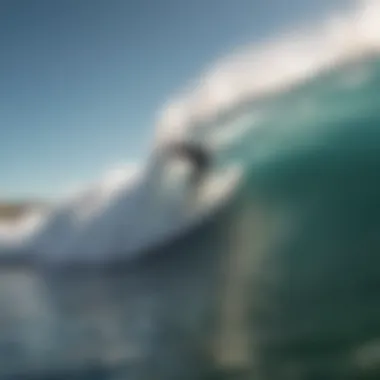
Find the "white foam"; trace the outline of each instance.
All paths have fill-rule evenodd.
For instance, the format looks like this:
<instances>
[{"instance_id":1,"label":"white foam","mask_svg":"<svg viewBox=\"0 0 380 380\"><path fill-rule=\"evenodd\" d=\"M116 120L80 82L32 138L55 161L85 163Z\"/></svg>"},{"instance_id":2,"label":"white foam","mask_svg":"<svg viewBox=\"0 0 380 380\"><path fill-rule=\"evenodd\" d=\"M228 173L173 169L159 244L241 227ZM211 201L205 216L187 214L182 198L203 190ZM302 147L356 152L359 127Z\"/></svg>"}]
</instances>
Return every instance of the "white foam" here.
<instances>
[{"instance_id":1,"label":"white foam","mask_svg":"<svg viewBox=\"0 0 380 380\"><path fill-rule=\"evenodd\" d=\"M4 221L0 223L0 248L6 246L6 247L18 245L23 243L27 240L40 228L43 223L45 216L45 212L42 210L32 210L19 219L15 221L11 222L6 222Z\"/></svg>"},{"instance_id":2,"label":"white foam","mask_svg":"<svg viewBox=\"0 0 380 380\"><path fill-rule=\"evenodd\" d=\"M34 251L55 252L57 248L63 245L75 235L81 232L85 227L88 224L98 216L105 212L109 204L120 194L124 192L129 192L137 183L143 172L138 165L132 164L127 164L111 170L100 180L86 186L81 186L67 194L63 199L50 209L42 212L37 210L29 213L14 223L4 222L0 224L0 250L9 247L22 244L26 244Z\"/></svg>"},{"instance_id":3,"label":"white foam","mask_svg":"<svg viewBox=\"0 0 380 380\"><path fill-rule=\"evenodd\" d=\"M195 82L192 90L173 100L163 111L158 124L155 144L164 144L169 141L186 139L191 133L191 129L200 122L206 122L214 117L219 111L231 109L237 104L246 99L263 96L283 90L308 79L331 67L362 56L380 52L380 1L368 0L357 2L355 6L343 12L331 15L311 28L300 28L261 44L247 47L219 62Z\"/></svg>"},{"instance_id":4,"label":"white foam","mask_svg":"<svg viewBox=\"0 0 380 380\"><path fill-rule=\"evenodd\" d=\"M34 235L30 242L31 250L38 252L43 255L51 255L64 254L72 242L82 236L87 229L99 219L107 219L107 213L109 209L118 198L122 198L124 194L133 194L133 189L136 188L143 177L144 170L138 165L134 164L127 164L114 169L110 170L102 179L92 184L88 185L83 189L71 194L50 211L50 213L45 217L44 222ZM88 249L99 241L99 231L93 231L95 235L86 237L89 239L87 243ZM112 222L107 230L104 233L112 236ZM121 223L116 214L114 216L115 223ZM119 208L124 207L120 203ZM67 250L66 254L71 254Z\"/></svg>"},{"instance_id":5,"label":"white foam","mask_svg":"<svg viewBox=\"0 0 380 380\"><path fill-rule=\"evenodd\" d=\"M140 179L143 172L141 169L140 165L133 163L127 163L111 169L98 181L92 184L88 184L81 189L77 189L62 202L62 206L69 205L69 207L73 208L74 216L77 221L84 221L93 217L97 214L101 213L110 201L120 193L134 186L138 181Z\"/></svg>"}]
</instances>

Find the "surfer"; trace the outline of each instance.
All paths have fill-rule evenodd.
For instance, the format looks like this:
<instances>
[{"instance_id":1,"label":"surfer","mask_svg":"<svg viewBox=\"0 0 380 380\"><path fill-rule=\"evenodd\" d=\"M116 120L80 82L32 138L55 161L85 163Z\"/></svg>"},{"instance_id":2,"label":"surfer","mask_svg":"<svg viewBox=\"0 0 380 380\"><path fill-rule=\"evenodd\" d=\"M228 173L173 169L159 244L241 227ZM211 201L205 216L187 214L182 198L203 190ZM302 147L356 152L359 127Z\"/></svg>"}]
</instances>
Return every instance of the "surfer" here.
<instances>
[{"instance_id":1,"label":"surfer","mask_svg":"<svg viewBox=\"0 0 380 380\"><path fill-rule=\"evenodd\" d=\"M203 191L203 182L207 177L207 173L211 166L212 158L212 153L202 144L186 141L173 141L156 147L154 154L150 162L151 166L149 170L150 174L149 177L153 184L155 184L154 197L157 197L153 204L156 204L169 196L170 201L166 207L174 207L173 214L183 217L182 213L188 216L190 211L192 212L198 201Z\"/></svg>"},{"instance_id":2,"label":"surfer","mask_svg":"<svg viewBox=\"0 0 380 380\"><path fill-rule=\"evenodd\" d=\"M192 167L192 173L190 179L190 185L193 187L198 185L211 165L211 156L205 147L199 144L187 142L178 142L166 148L166 151L168 155L186 159L191 163Z\"/></svg>"}]
</instances>

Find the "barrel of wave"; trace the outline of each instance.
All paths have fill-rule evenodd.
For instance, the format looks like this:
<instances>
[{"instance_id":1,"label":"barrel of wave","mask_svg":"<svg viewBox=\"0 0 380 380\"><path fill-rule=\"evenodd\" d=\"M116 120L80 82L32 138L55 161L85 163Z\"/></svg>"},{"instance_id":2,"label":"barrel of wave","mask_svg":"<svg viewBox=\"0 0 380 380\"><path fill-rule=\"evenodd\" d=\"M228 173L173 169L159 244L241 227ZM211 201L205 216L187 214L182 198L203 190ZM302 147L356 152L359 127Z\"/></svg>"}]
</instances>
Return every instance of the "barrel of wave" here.
<instances>
[{"instance_id":1,"label":"barrel of wave","mask_svg":"<svg viewBox=\"0 0 380 380\"><path fill-rule=\"evenodd\" d=\"M365 379L380 377L379 337L380 333L378 293L380 289L379 273L380 183L378 175L380 168L380 116L378 100L374 95L379 87L380 65L375 63L370 80L349 89L338 86L341 69L318 79L318 93L314 117L300 121L296 115L286 114L283 119L287 126L285 130L275 126L260 134L260 141L252 144L252 148L266 146L252 160L241 206L235 218L241 223L235 234L234 254L243 251L242 258L249 259L248 274L249 289L235 307L243 304L248 317L235 318L235 324L244 325L244 332L235 329L235 336L250 335L249 342L242 345L241 339L237 346L245 348L241 353L251 358L248 362L259 379ZM311 85L305 92L292 94L287 106L296 108L301 96L317 94ZM344 107L339 91L347 102L355 100L354 107Z\"/></svg>"}]
</instances>

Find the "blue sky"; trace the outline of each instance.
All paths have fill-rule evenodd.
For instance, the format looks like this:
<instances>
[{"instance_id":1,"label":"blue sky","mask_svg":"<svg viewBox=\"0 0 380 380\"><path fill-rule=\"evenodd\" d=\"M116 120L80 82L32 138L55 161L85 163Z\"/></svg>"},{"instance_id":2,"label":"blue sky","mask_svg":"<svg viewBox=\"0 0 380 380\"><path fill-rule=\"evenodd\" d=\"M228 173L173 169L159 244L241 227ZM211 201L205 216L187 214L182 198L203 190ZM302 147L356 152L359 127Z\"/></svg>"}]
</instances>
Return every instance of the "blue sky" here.
<instances>
[{"instance_id":1,"label":"blue sky","mask_svg":"<svg viewBox=\"0 0 380 380\"><path fill-rule=\"evenodd\" d=\"M5 0L0 3L0 45L2 50L0 64L0 198L50 197L59 194L72 184L94 179L109 167L127 161L138 161L146 157L157 111L170 98L190 80L195 78L212 62L241 45L251 43L299 19L308 20L327 9L333 2L329 0L150 0Z\"/></svg>"}]
</instances>

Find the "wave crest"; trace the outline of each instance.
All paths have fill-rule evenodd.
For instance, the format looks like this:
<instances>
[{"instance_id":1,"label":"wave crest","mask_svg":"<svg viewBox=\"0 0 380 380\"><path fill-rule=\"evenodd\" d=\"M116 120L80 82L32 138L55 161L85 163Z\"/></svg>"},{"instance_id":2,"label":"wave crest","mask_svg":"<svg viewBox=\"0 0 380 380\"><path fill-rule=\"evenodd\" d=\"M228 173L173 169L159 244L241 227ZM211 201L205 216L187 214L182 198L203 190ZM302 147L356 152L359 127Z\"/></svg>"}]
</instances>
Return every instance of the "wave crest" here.
<instances>
[{"instance_id":1,"label":"wave crest","mask_svg":"<svg viewBox=\"0 0 380 380\"><path fill-rule=\"evenodd\" d=\"M161 145L174 140L181 140L187 138L195 126L209 121L221 111L231 109L245 100L278 92L305 81L333 67L355 59L380 52L380 2L372 0L358 2L343 13L331 15L315 26L306 30L299 28L264 43L260 46L255 45L243 48L237 53L219 62L194 83L193 90L187 92L170 102L163 111L158 123L155 139L155 145Z\"/></svg>"}]
</instances>

